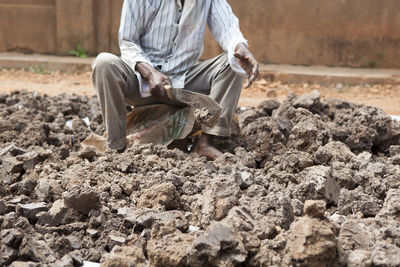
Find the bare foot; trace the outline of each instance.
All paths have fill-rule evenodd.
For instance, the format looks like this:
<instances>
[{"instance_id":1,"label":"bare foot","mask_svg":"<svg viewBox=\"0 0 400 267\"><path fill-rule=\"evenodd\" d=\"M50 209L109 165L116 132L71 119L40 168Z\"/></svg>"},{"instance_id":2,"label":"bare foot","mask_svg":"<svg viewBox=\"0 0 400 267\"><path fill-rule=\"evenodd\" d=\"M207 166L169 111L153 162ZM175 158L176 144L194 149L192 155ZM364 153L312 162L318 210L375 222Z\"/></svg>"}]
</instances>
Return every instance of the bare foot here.
<instances>
[{"instance_id":1,"label":"bare foot","mask_svg":"<svg viewBox=\"0 0 400 267\"><path fill-rule=\"evenodd\" d=\"M194 150L194 152L201 156L204 156L209 160L213 161L218 158L223 156L223 153L211 145L211 140L212 136L207 134L202 134L199 141Z\"/></svg>"}]
</instances>

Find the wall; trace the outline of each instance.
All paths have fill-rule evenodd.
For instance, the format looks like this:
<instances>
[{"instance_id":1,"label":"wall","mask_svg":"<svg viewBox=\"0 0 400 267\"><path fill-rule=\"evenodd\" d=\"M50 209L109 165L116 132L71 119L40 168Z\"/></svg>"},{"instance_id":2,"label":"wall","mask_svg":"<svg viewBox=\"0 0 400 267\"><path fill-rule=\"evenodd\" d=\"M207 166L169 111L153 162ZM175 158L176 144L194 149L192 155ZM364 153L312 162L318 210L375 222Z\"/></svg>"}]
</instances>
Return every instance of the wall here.
<instances>
[{"instance_id":1,"label":"wall","mask_svg":"<svg viewBox=\"0 0 400 267\"><path fill-rule=\"evenodd\" d=\"M289 64L341 66L369 66L391 68L400 68L400 0L232 0L228 0L240 21L242 30L252 50L260 62ZM0 51L36 52L65 55L79 43L92 55L105 51L118 52L117 36L120 12L123 0L0 0ZM219 53L220 49L209 33L207 33L204 57L209 57Z\"/></svg>"}]
</instances>

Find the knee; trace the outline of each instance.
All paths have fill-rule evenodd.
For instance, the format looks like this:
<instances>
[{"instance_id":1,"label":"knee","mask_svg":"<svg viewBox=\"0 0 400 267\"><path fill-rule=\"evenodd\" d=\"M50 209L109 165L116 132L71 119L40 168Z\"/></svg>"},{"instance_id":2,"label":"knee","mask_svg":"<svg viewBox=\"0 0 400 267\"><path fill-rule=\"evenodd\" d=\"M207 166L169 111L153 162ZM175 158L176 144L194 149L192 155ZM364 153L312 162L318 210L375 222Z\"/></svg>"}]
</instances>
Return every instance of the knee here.
<instances>
[{"instance_id":1,"label":"knee","mask_svg":"<svg viewBox=\"0 0 400 267\"><path fill-rule=\"evenodd\" d=\"M104 71L106 71L116 63L119 59L118 57L112 54L108 53L100 53L93 62L92 64L92 68L93 72Z\"/></svg>"}]
</instances>

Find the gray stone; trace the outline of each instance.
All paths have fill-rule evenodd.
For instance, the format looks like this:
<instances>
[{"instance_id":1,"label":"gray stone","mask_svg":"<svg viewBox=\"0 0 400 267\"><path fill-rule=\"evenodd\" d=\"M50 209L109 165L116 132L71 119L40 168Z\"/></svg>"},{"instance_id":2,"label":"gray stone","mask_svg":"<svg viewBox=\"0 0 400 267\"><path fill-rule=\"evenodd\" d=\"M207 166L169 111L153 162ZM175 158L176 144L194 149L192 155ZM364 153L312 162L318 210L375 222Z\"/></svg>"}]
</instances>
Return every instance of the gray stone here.
<instances>
[{"instance_id":1,"label":"gray stone","mask_svg":"<svg viewBox=\"0 0 400 267\"><path fill-rule=\"evenodd\" d=\"M7 206L5 200L1 199L0 200L0 215L4 215L5 214L7 210Z\"/></svg>"},{"instance_id":2,"label":"gray stone","mask_svg":"<svg viewBox=\"0 0 400 267\"><path fill-rule=\"evenodd\" d=\"M13 156L5 155L7 156L3 156L0 160L2 163L2 168L8 173L19 173L23 171L23 162L19 161L14 157Z\"/></svg>"},{"instance_id":3,"label":"gray stone","mask_svg":"<svg viewBox=\"0 0 400 267\"><path fill-rule=\"evenodd\" d=\"M23 149L17 146L13 143L4 148L0 150L0 157L5 155L8 154L12 154L10 155L14 156L20 155L26 153L26 150Z\"/></svg>"},{"instance_id":4,"label":"gray stone","mask_svg":"<svg viewBox=\"0 0 400 267\"><path fill-rule=\"evenodd\" d=\"M274 99L272 100L265 100L260 103L257 107L259 109L271 116L273 111L274 110L280 107L280 102Z\"/></svg>"},{"instance_id":5,"label":"gray stone","mask_svg":"<svg viewBox=\"0 0 400 267\"><path fill-rule=\"evenodd\" d=\"M6 229L1 231L1 241L6 245L10 247L15 248L17 249L22 240L23 236L23 234L20 230L16 229Z\"/></svg>"},{"instance_id":6,"label":"gray stone","mask_svg":"<svg viewBox=\"0 0 400 267\"><path fill-rule=\"evenodd\" d=\"M22 215L30 220L34 220L36 219L35 217L39 212L48 210L47 205L45 202L41 202L37 203L21 204L17 205L17 211L21 213Z\"/></svg>"},{"instance_id":7,"label":"gray stone","mask_svg":"<svg viewBox=\"0 0 400 267\"><path fill-rule=\"evenodd\" d=\"M380 218L392 218L396 220L400 220L400 189L390 189L387 193L382 209L379 211L378 216Z\"/></svg>"},{"instance_id":8,"label":"gray stone","mask_svg":"<svg viewBox=\"0 0 400 267\"><path fill-rule=\"evenodd\" d=\"M122 235L121 233L113 232L109 234L108 239L108 243L110 250L112 250L114 246L121 246L125 244L126 240L126 236Z\"/></svg>"},{"instance_id":9,"label":"gray stone","mask_svg":"<svg viewBox=\"0 0 400 267\"><path fill-rule=\"evenodd\" d=\"M236 173L235 178L237 183L242 190L246 189L252 185L253 175L249 172L245 171L241 171L241 172Z\"/></svg>"},{"instance_id":10,"label":"gray stone","mask_svg":"<svg viewBox=\"0 0 400 267\"><path fill-rule=\"evenodd\" d=\"M18 250L16 249L5 245L0 243L0 266L7 266L16 259L17 259L18 255Z\"/></svg>"},{"instance_id":11,"label":"gray stone","mask_svg":"<svg viewBox=\"0 0 400 267\"><path fill-rule=\"evenodd\" d=\"M90 237L94 239L98 237L99 237L99 232L97 230L93 229L87 229L86 232Z\"/></svg>"},{"instance_id":12,"label":"gray stone","mask_svg":"<svg viewBox=\"0 0 400 267\"><path fill-rule=\"evenodd\" d=\"M393 146L390 146L389 150L389 154L392 158L393 157L397 155L400 155L400 145L392 145Z\"/></svg>"},{"instance_id":13,"label":"gray stone","mask_svg":"<svg viewBox=\"0 0 400 267\"><path fill-rule=\"evenodd\" d=\"M320 94L317 90L313 90L312 92L302 95L296 99L293 103L293 106L297 108L299 107L308 109L312 109L311 108L319 103L321 95Z\"/></svg>"},{"instance_id":14,"label":"gray stone","mask_svg":"<svg viewBox=\"0 0 400 267\"><path fill-rule=\"evenodd\" d=\"M348 267L368 267L372 265L372 262L371 253L368 251L360 249L356 249L356 250L350 252L347 258L347 262L346 262Z\"/></svg>"},{"instance_id":15,"label":"gray stone","mask_svg":"<svg viewBox=\"0 0 400 267\"><path fill-rule=\"evenodd\" d=\"M194 242L193 245L194 252L197 257L201 257L204 259L208 259L208 262L213 262L217 263L219 255L224 251L228 256L228 261L233 265L239 264L244 262L247 256L247 253L244 249L243 245L233 234L231 228L223 224L215 223L210 226L205 234L200 235Z\"/></svg>"},{"instance_id":16,"label":"gray stone","mask_svg":"<svg viewBox=\"0 0 400 267\"><path fill-rule=\"evenodd\" d=\"M60 260L59 260L51 264L54 266L57 267L72 267L74 266L73 261L73 259L68 255L63 256Z\"/></svg>"},{"instance_id":17,"label":"gray stone","mask_svg":"<svg viewBox=\"0 0 400 267\"><path fill-rule=\"evenodd\" d=\"M17 159L18 160L23 162L23 167L25 170L32 169L41 161L41 158L40 158L38 153L34 151L32 151L16 157Z\"/></svg>"},{"instance_id":18,"label":"gray stone","mask_svg":"<svg viewBox=\"0 0 400 267\"><path fill-rule=\"evenodd\" d=\"M294 188L293 194L295 197L303 201L307 199L325 199L335 204L339 203L340 187L336 181L330 176L331 168L325 166L319 165L307 168L299 174L297 179L301 182Z\"/></svg>"}]
</instances>

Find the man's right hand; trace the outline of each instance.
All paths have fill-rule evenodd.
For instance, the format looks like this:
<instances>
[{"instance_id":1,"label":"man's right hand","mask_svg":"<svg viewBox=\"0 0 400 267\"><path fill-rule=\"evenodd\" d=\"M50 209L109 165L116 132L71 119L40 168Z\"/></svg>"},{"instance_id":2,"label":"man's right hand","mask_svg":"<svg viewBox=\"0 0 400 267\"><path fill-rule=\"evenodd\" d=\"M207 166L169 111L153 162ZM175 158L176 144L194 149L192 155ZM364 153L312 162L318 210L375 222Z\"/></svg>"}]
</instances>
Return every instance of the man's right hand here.
<instances>
[{"instance_id":1,"label":"man's right hand","mask_svg":"<svg viewBox=\"0 0 400 267\"><path fill-rule=\"evenodd\" d=\"M167 94L164 88L167 85L171 86L171 82L169 78L164 74L158 71L151 65L147 63L143 62L140 62L136 64L136 70L140 73L143 78L147 80L149 85L150 91L153 97L154 96L159 97L165 99L169 99Z\"/></svg>"}]
</instances>

